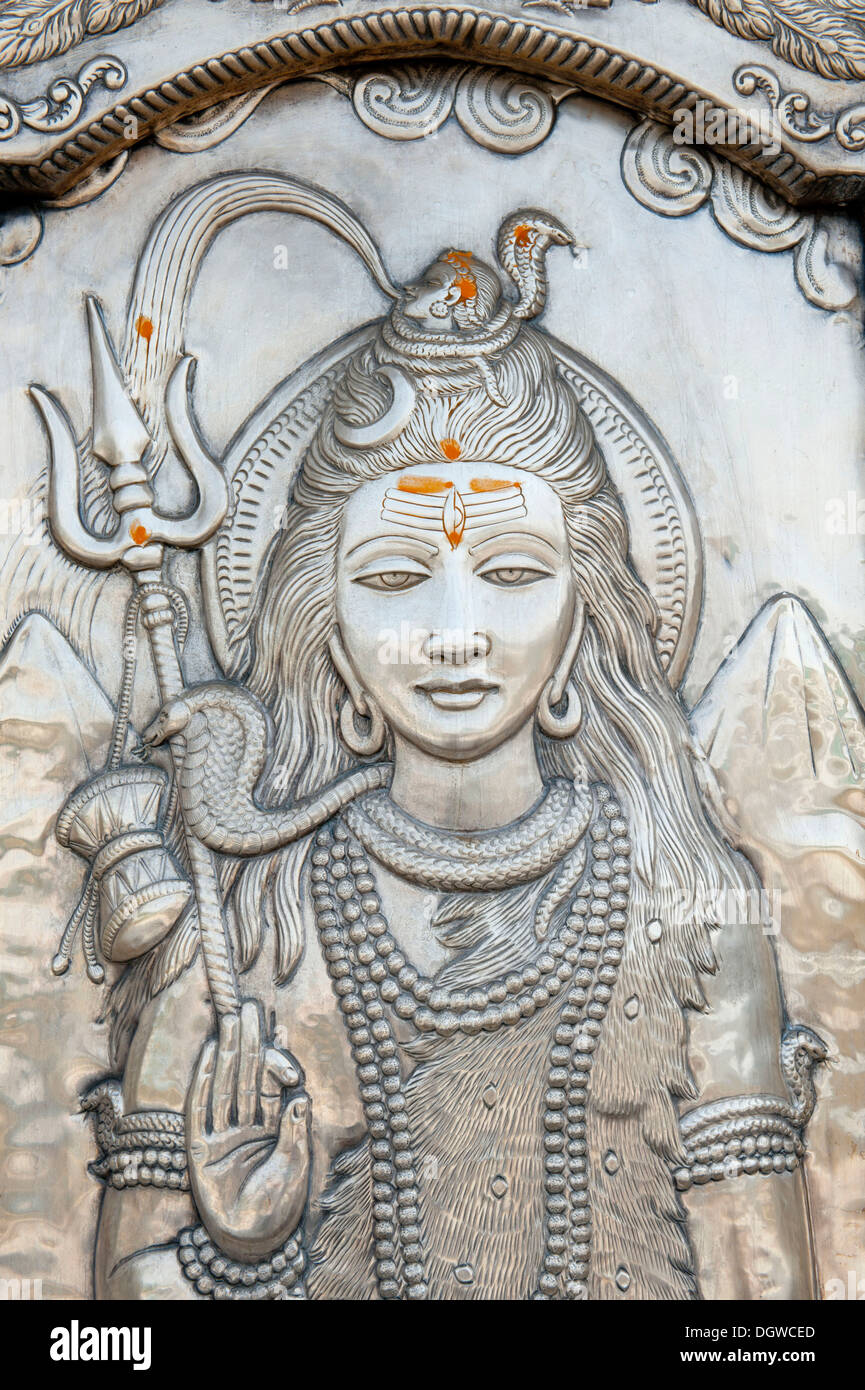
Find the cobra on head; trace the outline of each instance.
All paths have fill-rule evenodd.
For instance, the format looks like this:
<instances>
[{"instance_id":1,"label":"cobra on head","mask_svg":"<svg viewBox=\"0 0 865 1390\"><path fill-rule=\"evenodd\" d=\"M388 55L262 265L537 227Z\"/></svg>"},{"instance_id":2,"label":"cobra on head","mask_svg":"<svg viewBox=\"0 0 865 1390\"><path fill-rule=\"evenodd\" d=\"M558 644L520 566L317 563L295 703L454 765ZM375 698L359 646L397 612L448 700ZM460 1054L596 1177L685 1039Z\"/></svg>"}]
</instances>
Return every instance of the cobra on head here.
<instances>
[{"instance_id":1,"label":"cobra on head","mask_svg":"<svg viewBox=\"0 0 865 1390\"><path fill-rule=\"evenodd\" d=\"M158 746L186 729L192 713L188 704L183 699L172 699L165 704L151 723L142 734L142 743L149 748Z\"/></svg>"},{"instance_id":2,"label":"cobra on head","mask_svg":"<svg viewBox=\"0 0 865 1390\"><path fill-rule=\"evenodd\" d=\"M547 291L546 255L552 245L574 245L574 236L554 216L536 209L520 209L503 220L496 245L499 262L518 290L518 301L506 297L499 272L467 250L444 249L417 279L404 287L387 320L383 321L375 374L388 379L392 399L378 419L358 426L336 415L333 429L339 443L363 451L389 444L404 430L412 415L418 395L417 378L434 373L436 363L468 359L476 380L479 376L492 400L503 407L506 403L500 392L494 364L501 352L515 337L522 321L536 317L544 307Z\"/></svg>"}]
</instances>

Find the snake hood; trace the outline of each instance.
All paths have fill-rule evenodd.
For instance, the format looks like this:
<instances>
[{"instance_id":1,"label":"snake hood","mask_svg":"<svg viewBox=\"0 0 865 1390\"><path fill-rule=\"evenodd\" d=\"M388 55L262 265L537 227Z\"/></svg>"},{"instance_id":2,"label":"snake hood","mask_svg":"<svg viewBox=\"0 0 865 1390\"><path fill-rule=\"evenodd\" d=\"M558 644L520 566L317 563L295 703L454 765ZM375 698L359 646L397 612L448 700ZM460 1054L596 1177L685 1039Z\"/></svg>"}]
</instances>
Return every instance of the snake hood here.
<instances>
[{"instance_id":1,"label":"snake hood","mask_svg":"<svg viewBox=\"0 0 865 1390\"><path fill-rule=\"evenodd\" d=\"M391 764L377 764L350 774L302 804L263 809L256 801L254 791L268 759L270 720L264 706L246 689L230 682L215 681L192 687L166 703L142 735L144 745L153 748L172 738L183 739L178 788L187 827L203 844L220 853L243 857L265 854L307 836L361 794L390 785Z\"/></svg>"}]
</instances>

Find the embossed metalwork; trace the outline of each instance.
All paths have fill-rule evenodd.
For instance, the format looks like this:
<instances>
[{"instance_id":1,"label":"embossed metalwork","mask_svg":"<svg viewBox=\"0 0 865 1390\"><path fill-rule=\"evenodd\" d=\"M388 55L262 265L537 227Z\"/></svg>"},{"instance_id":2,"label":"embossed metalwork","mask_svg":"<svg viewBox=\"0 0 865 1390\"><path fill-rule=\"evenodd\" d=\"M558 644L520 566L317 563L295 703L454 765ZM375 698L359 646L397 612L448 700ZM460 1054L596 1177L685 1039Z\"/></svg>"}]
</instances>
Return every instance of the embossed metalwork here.
<instances>
[{"instance_id":1,"label":"embossed metalwork","mask_svg":"<svg viewBox=\"0 0 865 1390\"><path fill-rule=\"evenodd\" d=\"M132 106L120 105L102 113L67 143L58 145L26 167L0 163L0 183L11 189L53 189L62 197L73 182L122 153L130 139L130 118L134 118L134 140L140 141L166 127L170 111L183 123L200 105L217 103L280 80L319 74L353 58L373 59L381 51L421 56L425 50L444 51L463 61L467 47L481 63L505 64L518 48L521 65L556 83L578 83L583 90L611 97L657 119L669 119L672 111L708 100L702 86L683 84L675 62L662 71L651 60L634 58L628 48L600 42L594 34L578 35L546 24L536 10L533 22L505 15L494 18L481 10L463 6L445 9L378 9L296 29L209 59L206 70L199 64L176 72L136 97ZM794 155L781 161L758 146L742 150L739 157L771 186L798 202L821 193L836 201L849 201L861 192L864 178L854 170L826 177ZM731 105L718 99L708 101L709 113L727 114Z\"/></svg>"},{"instance_id":2,"label":"embossed metalwork","mask_svg":"<svg viewBox=\"0 0 865 1390\"><path fill-rule=\"evenodd\" d=\"M187 1098L186 1137L171 1107L126 1113L114 1079L89 1094L102 1152L93 1172L110 1179L112 1200L130 1201L141 1184L189 1191L204 1226L178 1237L179 1274L203 1297L365 1296L363 1254L373 1242L377 1294L385 1299L446 1297L439 1200L426 1203L420 1167L430 1104L443 1122L433 1153L449 1153L460 1132L435 1079L453 1064L441 1047L481 1049L501 1029L522 1050L520 1087L546 1088L542 1119L511 1118L508 1142L526 1147L518 1202L545 1205L544 1240L496 1260L495 1242L459 1265L457 1284L485 1296L596 1297L668 1287L685 1298L698 1290L673 1207L657 1197L652 1254L634 1244L634 1222L660 1184L701 1182L704 1139L716 1148L726 1115L761 1115L756 1172L791 1173L785 1139L797 1163L814 1090L794 1105L760 1095L683 1116L683 1166L670 1168L668 1148L623 1132L614 1145L602 1139L607 1091L625 1030L640 1022L639 996L665 962L694 977L711 964L711 909L660 907L665 889L709 868L740 889L754 882L701 812L685 811L677 781L641 801L639 762L622 761L604 732L611 669L603 626L622 599L594 595L592 528L628 534L566 355L525 324L545 306L547 250L572 238L558 220L534 208L517 211L501 223L497 256L517 286L517 301L506 298L498 272L466 251L447 250L413 283L395 290L364 227L330 195L275 176L230 175L195 188L157 224L141 259L125 378L92 301L93 453L107 462L115 530L95 534L68 502L78 444L55 399L33 388L54 445L49 510L56 542L82 566L126 565L139 583L165 705L142 739L148 752L171 740L184 852L195 887L198 933L220 1033L203 1046ZM302 569L293 583L312 584L315 604L337 604L318 681L345 685L354 718L377 717L394 751L340 723L344 747L379 760L281 808L256 802L256 788L275 754L255 665L268 654L265 630L236 652L233 669L250 687L222 680L183 692L161 559L165 544L201 545L221 523L226 506L217 473L185 413L186 358L176 367L188 282L218 225L270 205L323 222L356 249L395 304L373 338L360 339L330 381L293 489L312 489L317 529L347 506L338 481L353 472L356 502L372 487L374 521L409 538L376 538L360 520L337 534L347 572L332 595ZM429 703L413 736L431 766L447 767L452 739L512 747L488 713L450 729L450 711L475 711L503 698L501 721L547 737L543 783L532 744L521 776L545 788L537 807L483 829L425 823L403 788L407 760L400 677L370 663L354 585L397 593L433 574L423 566L404 577L382 545L416 546L414 520L386 502L394 470L409 499L519 493L521 507L485 507L468 552L497 554L480 572L497 589L545 580L560 535L581 590L561 589L560 634L531 677L536 716L501 679L496 635L480 630L467 642L448 633L426 638L417 689ZM354 1057L369 1138L336 1160L321 1227L296 1235L305 1218L310 1168L309 1102L298 1065L264 1032L260 1005L240 999L213 850L252 860L229 904L234 920L258 910L244 890L258 891L260 856L277 852L290 875L299 937L283 962L284 979L298 967L307 883L324 957ZM436 972L411 963L402 932L385 917L378 874L443 895L491 894L516 931L478 976L484 952ZM675 755L677 708L659 666L633 654L634 747L657 740L687 780L694 752ZM153 460L164 457L166 431L198 481L199 503L190 518L164 521L152 502ZM174 907L155 938L145 929L122 954L155 961L149 991L174 988L189 962L188 950L161 951L165 932L190 940ZM126 853L161 852L140 838L143 806L88 835L86 851L122 867ZM669 1088L680 1003L674 998L644 1061L644 1085ZM679 823L701 848L691 867L649 851L646 829L656 816ZM268 583L242 622L270 623L271 592L303 555L302 530L271 557ZM64 843L105 795L102 774L73 797L57 831ZM166 774L119 765L126 732L122 714L109 759L111 794ZM815 1035L800 1029L789 1045L789 1084L808 1089L799 1058L826 1055ZM636 650L649 641L651 607L631 587L633 610L618 610ZM452 478L430 477L410 440L432 429ZM457 561L462 535L447 525L420 529L426 549ZM600 765L616 772L631 804L628 820L608 787L583 780ZM474 1177L452 1173L452 1200L473 1202ZM616 1174L619 1192L613 1226L599 1173ZM678 599L676 640L653 650L668 663L686 629ZM558 486L566 523L543 510L549 488ZM534 371L543 409L516 383ZM93 959L92 908L83 911L88 959ZM99 940L109 958L119 932L107 924ZM603 1027L617 982L624 1007ZM617 585L635 585L623 551ZM161 252L166 236L183 254L168 263ZM221 1090L231 1057L235 1102ZM654 965L627 938L652 942ZM133 1259L145 1278L151 1257L144 1248ZM141 328L159 319L160 348ZM550 482L542 482L544 449L552 450ZM391 421L401 379L408 399ZM251 1167L241 1158L254 1136L257 1156ZM152 409L160 391L168 393L164 416ZM361 626L346 625L346 602Z\"/></svg>"},{"instance_id":3,"label":"embossed metalwork","mask_svg":"<svg viewBox=\"0 0 865 1390\"><path fill-rule=\"evenodd\" d=\"M0 92L0 141L10 141L25 129L46 133L68 129L76 123L84 110L88 96L92 89L100 84L113 91L120 89L126 84L127 72L122 62L112 56L101 56L83 65L74 78L60 78L53 81L45 97L29 101L18 101Z\"/></svg>"},{"instance_id":4,"label":"embossed metalwork","mask_svg":"<svg viewBox=\"0 0 865 1390\"><path fill-rule=\"evenodd\" d=\"M0 7L0 67L12 67L39 62L65 52L91 35L112 33L135 22L162 4L165 0L117 0L107 3L102 0L6 0Z\"/></svg>"},{"instance_id":5,"label":"embossed metalwork","mask_svg":"<svg viewBox=\"0 0 865 1390\"><path fill-rule=\"evenodd\" d=\"M795 1170L806 1153L802 1132L813 1112L817 1097L811 1069L815 1064L826 1061L828 1054L825 1044L812 1030L800 1027L788 1029L781 1040L781 1069L790 1091L792 1102L773 1096L744 1096L712 1102L684 1113L679 1123L687 1162L673 1173L679 1190L687 1190L689 1186L747 1174L767 1174Z\"/></svg>"},{"instance_id":6,"label":"embossed metalwork","mask_svg":"<svg viewBox=\"0 0 865 1390\"><path fill-rule=\"evenodd\" d=\"M380 12L354 4L313 25L219 10L230 44L207 62L179 7L165 7L187 47L155 70L144 24L128 43L129 99L58 141L21 129L29 163L2 175L60 196L5 223L0 251L22 303L57 272L39 235L114 218L140 179L141 202L86 302L91 379L81 386L75 325L4 366L31 452L44 425L50 465L29 496L39 520L8 548L2 687L17 679L3 748L63 750L39 783L50 817L13 823L4 844L26 860L49 919L27 961L66 926L46 986L84 1039L101 1006L104 1044L75 1044L35 1132L53 1144L77 1096L95 1131L96 1156L80 1148L74 1292L104 1299L670 1299L816 1296L846 1248L841 1206L852 1190L851 1087L859 1074L847 944L860 875L865 716L821 625L758 563L770 479L807 472L803 406L784 441L762 428L753 397L725 419L715 400L715 336L688 319L694 286L719 305L715 264L772 308L770 282L799 333L806 320L846 390L859 311L853 221L789 205L840 167L819 82L810 108L787 102L775 150L681 149L654 118L639 125L579 89L662 121L704 97L693 63L647 63L644 32L631 57L615 6L584 19L566 4L564 30L469 8ZM226 322L248 322L256 374L235 353L228 383L217 377ZM703 218L679 225L647 217L622 188L615 162L624 138L624 182L643 206L674 218L708 205L733 247ZM741 585L728 609L749 631L722 642L720 565ZM737 516L755 573L742 587L723 516ZM803 380L791 342L766 390ZM777 263L751 252L791 250L804 304ZM404 177L422 206L423 225L397 216ZM290 273L285 301L260 291L271 264ZM622 250L648 226L641 284ZM819 621L851 661L837 607ZM841 177L856 185L854 107ZM672 449L631 393L672 430ZM125 329L108 330L129 286ZM70 968L77 933L88 969ZM72 319L86 288L76 270ZM63 887L42 891L53 864Z\"/></svg>"},{"instance_id":7,"label":"embossed metalwork","mask_svg":"<svg viewBox=\"0 0 865 1390\"><path fill-rule=\"evenodd\" d=\"M556 105L575 89L566 85L526 80L506 71L471 66L432 64L359 73L353 79L331 78L332 85L350 96L358 116L368 128L391 140L419 140L435 132L453 113L469 137L492 150L514 154L527 152L547 138L553 126Z\"/></svg>"},{"instance_id":8,"label":"embossed metalwork","mask_svg":"<svg viewBox=\"0 0 865 1390\"><path fill-rule=\"evenodd\" d=\"M734 75L735 88L744 96L749 96L758 91L764 96L784 133L799 142L817 142L833 136L844 149L856 152L865 149L865 103L859 102L833 115L823 115L813 110L811 100L805 93L784 90L776 74L761 64L738 68Z\"/></svg>"},{"instance_id":9,"label":"embossed metalwork","mask_svg":"<svg viewBox=\"0 0 865 1390\"><path fill-rule=\"evenodd\" d=\"M713 22L737 37L769 44L774 54L795 66L832 80L856 81L865 78L865 9L859 3L838 3L834 0L691 0Z\"/></svg>"},{"instance_id":10,"label":"embossed metalwork","mask_svg":"<svg viewBox=\"0 0 865 1390\"><path fill-rule=\"evenodd\" d=\"M708 202L717 223L728 236L753 249L769 252L793 250L795 279L806 298L821 309L833 311L847 307L857 295L857 286L845 268L833 264L828 257L828 232L818 216L798 212L713 151L680 146L668 129L653 122L644 122L631 132L622 151L622 175L627 188L645 206L664 216L687 216Z\"/></svg>"}]
</instances>

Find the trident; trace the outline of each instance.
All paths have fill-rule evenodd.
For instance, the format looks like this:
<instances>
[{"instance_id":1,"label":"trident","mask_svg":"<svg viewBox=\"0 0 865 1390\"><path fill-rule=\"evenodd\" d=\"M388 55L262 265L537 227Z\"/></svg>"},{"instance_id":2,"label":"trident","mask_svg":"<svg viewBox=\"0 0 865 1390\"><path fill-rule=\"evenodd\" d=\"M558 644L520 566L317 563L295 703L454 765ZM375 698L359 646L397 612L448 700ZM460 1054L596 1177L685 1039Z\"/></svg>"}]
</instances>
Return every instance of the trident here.
<instances>
[{"instance_id":1,"label":"trident","mask_svg":"<svg viewBox=\"0 0 865 1390\"><path fill-rule=\"evenodd\" d=\"M120 564L130 572L138 588L143 623L149 634L162 703L179 696L185 685L174 633L175 613L171 600L171 587L163 573L164 547L196 548L216 532L228 509L228 489L222 472L205 451L190 416L189 375L194 359L183 356L172 374L166 392L166 420L177 451L198 489L198 504L187 517L167 517L156 511L150 480L142 460L152 440L139 411L130 397L97 300L86 298L93 383L92 451L106 464L118 526L110 536L93 535L83 523L79 508L79 472L76 439L66 412L49 392L34 384L29 391L43 419L51 444L48 503L49 524L56 543L75 561L88 568L105 570ZM214 857L196 838L183 819L183 831L197 903L200 939L208 984L217 1016L238 1012L239 1001ZM176 776L180 755L171 747Z\"/></svg>"}]
</instances>

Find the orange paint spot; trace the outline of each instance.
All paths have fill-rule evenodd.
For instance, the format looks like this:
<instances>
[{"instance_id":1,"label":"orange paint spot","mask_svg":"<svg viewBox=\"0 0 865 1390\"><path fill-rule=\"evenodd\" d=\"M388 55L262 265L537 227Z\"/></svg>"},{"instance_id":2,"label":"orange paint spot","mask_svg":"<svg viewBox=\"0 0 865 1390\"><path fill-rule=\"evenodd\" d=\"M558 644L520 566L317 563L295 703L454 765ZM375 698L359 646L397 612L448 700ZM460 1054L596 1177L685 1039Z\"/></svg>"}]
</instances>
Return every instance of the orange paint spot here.
<instances>
[{"instance_id":1,"label":"orange paint spot","mask_svg":"<svg viewBox=\"0 0 865 1390\"><path fill-rule=\"evenodd\" d=\"M150 319L142 315L137 318L135 325L136 331L140 337L144 339L148 346L154 331L154 325Z\"/></svg>"},{"instance_id":2,"label":"orange paint spot","mask_svg":"<svg viewBox=\"0 0 865 1390\"><path fill-rule=\"evenodd\" d=\"M531 237L531 230L529 226L525 224L520 224L514 230L513 237L515 245L524 246L529 245Z\"/></svg>"},{"instance_id":3,"label":"orange paint spot","mask_svg":"<svg viewBox=\"0 0 865 1390\"><path fill-rule=\"evenodd\" d=\"M470 481L470 491L477 493L482 493L499 491L516 487L521 490L521 483L513 483L503 480L475 478Z\"/></svg>"},{"instance_id":4,"label":"orange paint spot","mask_svg":"<svg viewBox=\"0 0 865 1390\"><path fill-rule=\"evenodd\" d=\"M129 533L135 545L140 546L145 544L150 538L151 533L139 522L131 527Z\"/></svg>"},{"instance_id":5,"label":"orange paint spot","mask_svg":"<svg viewBox=\"0 0 865 1390\"><path fill-rule=\"evenodd\" d=\"M459 272L454 281L454 286L459 290L461 302L475 298L477 294L477 287L476 280L471 271L472 256L470 252L453 250L446 254L445 261L456 267Z\"/></svg>"},{"instance_id":6,"label":"orange paint spot","mask_svg":"<svg viewBox=\"0 0 865 1390\"><path fill-rule=\"evenodd\" d=\"M453 488L452 482L434 477L401 477L397 483L397 489L404 492L418 494L432 494Z\"/></svg>"},{"instance_id":7,"label":"orange paint spot","mask_svg":"<svg viewBox=\"0 0 865 1390\"><path fill-rule=\"evenodd\" d=\"M453 438L445 438L440 441L440 448L443 455L450 461L458 460L461 456L462 451L458 442Z\"/></svg>"}]
</instances>

